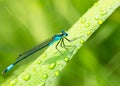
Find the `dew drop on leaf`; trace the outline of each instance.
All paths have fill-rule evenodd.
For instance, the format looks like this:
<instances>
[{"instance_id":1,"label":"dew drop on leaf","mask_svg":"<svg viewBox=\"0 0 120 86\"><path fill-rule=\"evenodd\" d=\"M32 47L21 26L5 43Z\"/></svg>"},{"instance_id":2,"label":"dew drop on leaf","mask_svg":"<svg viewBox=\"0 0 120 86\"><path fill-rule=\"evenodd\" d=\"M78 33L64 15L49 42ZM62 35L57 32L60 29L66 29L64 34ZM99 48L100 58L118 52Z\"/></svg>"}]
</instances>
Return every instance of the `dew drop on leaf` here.
<instances>
[{"instance_id":1,"label":"dew drop on leaf","mask_svg":"<svg viewBox=\"0 0 120 86\"><path fill-rule=\"evenodd\" d=\"M44 74L43 77L45 79L49 78L48 77L48 74Z\"/></svg>"},{"instance_id":2,"label":"dew drop on leaf","mask_svg":"<svg viewBox=\"0 0 120 86\"><path fill-rule=\"evenodd\" d=\"M66 62L69 62L69 58L65 57L67 58L64 58L65 63Z\"/></svg>"},{"instance_id":3,"label":"dew drop on leaf","mask_svg":"<svg viewBox=\"0 0 120 86\"><path fill-rule=\"evenodd\" d=\"M29 74L27 74L23 76L23 79L26 81L30 79L31 77L31 75Z\"/></svg>"},{"instance_id":4,"label":"dew drop on leaf","mask_svg":"<svg viewBox=\"0 0 120 86\"><path fill-rule=\"evenodd\" d=\"M80 43L83 44L84 42L84 40L80 40Z\"/></svg>"},{"instance_id":5,"label":"dew drop on leaf","mask_svg":"<svg viewBox=\"0 0 120 86\"><path fill-rule=\"evenodd\" d=\"M17 82L17 80L13 80L9 82L9 86L14 86Z\"/></svg>"},{"instance_id":6,"label":"dew drop on leaf","mask_svg":"<svg viewBox=\"0 0 120 86\"><path fill-rule=\"evenodd\" d=\"M88 31L87 33L88 37L92 32L90 31Z\"/></svg>"},{"instance_id":7,"label":"dew drop on leaf","mask_svg":"<svg viewBox=\"0 0 120 86\"><path fill-rule=\"evenodd\" d=\"M49 65L49 69L54 69L56 65L56 63L53 63Z\"/></svg>"},{"instance_id":8,"label":"dew drop on leaf","mask_svg":"<svg viewBox=\"0 0 120 86\"><path fill-rule=\"evenodd\" d=\"M40 64L41 62L41 60L39 60L35 63Z\"/></svg>"},{"instance_id":9,"label":"dew drop on leaf","mask_svg":"<svg viewBox=\"0 0 120 86\"><path fill-rule=\"evenodd\" d=\"M107 14L107 11L102 9L99 9L101 15L103 15Z\"/></svg>"},{"instance_id":10,"label":"dew drop on leaf","mask_svg":"<svg viewBox=\"0 0 120 86\"><path fill-rule=\"evenodd\" d=\"M36 71L36 68L32 68L33 72Z\"/></svg>"},{"instance_id":11,"label":"dew drop on leaf","mask_svg":"<svg viewBox=\"0 0 120 86\"><path fill-rule=\"evenodd\" d=\"M90 23L86 23L85 26L87 29L90 25Z\"/></svg>"},{"instance_id":12,"label":"dew drop on leaf","mask_svg":"<svg viewBox=\"0 0 120 86\"><path fill-rule=\"evenodd\" d=\"M85 23L86 21L85 17L84 19L83 17L80 21L81 23Z\"/></svg>"},{"instance_id":13,"label":"dew drop on leaf","mask_svg":"<svg viewBox=\"0 0 120 86\"><path fill-rule=\"evenodd\" d=\"M60 72L58 69L54 74L55 76L59 76Z\"/></svg>"},{"instance_id":14,"label":"dew drop on leaf","mask_svg":"<svg viewBox=\"0 0 120 86\"><path fill-rule=\"evenodd\" d=\"M38 85L36 86L45 86L45 82L43 82Z\"/></svg>"},{"instance_id":15,"label":"dew drop on leaf","mask_svg":"<svg viewBox=\"0 0 120 86\"><path fill-rule=\"evenodd\" d=\"M104 22L102 20L98 20L98 24L100 25Z\"/></svg>"},{"instance_id":16,"label":"dew drop on leaf","mask_svg":"<svg viewBox=\"0 0 120 86\"><path fill-rule=\"evenodd\" d=\"M94 2L94 6L98 6L98 2L96 2L95 4Z\"/></svg>"},{"instance_id":17,"label":"dew drop on leaf","mask_svg":"<svg viewBox=\"0 0 120 86\"><path fill-rule=\"evenodd\" d=\"M42 58L46 58L47 56L47 54L43 54L42 57Z\"/></svg>"}]
</instances>

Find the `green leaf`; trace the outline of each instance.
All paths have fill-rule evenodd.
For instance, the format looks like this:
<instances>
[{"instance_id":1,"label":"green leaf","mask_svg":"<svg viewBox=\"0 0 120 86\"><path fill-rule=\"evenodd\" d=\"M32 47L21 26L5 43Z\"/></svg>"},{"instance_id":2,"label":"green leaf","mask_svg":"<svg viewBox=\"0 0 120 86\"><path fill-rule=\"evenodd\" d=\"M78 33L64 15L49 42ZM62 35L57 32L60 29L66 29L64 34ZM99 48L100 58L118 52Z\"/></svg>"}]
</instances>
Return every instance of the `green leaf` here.
<instances>
[{"instance_id":1,"label":"green leaf","mask_svg":"<svg viewBox=\"0 0 120 86\"><path fill-rule=\"evenodd\" d=\"M10 81L6 84L6 83L2 85L8 86L6 85L14 86L12 85L19 86L21 85L26 86L54 86L56 83L58 79L58 77L61 73L63 69L66 65L72 58L84 43L98 28L120 5L120 0L100 0L94 4L77 22L69 29L68 34L68 39L75 40L71 42L64 41L66 45L70 45L72 47L68 47L69 51L69 52L61 47L59 48L63 54L62 56L55 48L56 43L51 46L40 56L33 62L18 76L16 76L13 74Z\"/></svg>"}]
</instances>

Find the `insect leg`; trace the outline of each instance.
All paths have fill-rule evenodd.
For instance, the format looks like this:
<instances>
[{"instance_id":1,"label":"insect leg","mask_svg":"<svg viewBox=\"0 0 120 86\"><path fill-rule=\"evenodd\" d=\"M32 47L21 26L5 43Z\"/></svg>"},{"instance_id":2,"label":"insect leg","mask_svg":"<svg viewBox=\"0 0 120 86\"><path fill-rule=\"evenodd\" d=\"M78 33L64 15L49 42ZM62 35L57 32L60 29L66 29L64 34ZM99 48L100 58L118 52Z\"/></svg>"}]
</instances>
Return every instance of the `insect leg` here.
<instances>
[{"instance_id":1,"label":"insect leg","mask_svg":"<svg viewBox=\"0 0 120 86\"><path fill-rule=\"evenodd\" d=\"M61 38L56 45L55 47L58 51L60 53L63 55L62 53L58 48L58 46L61 41Z\"/></svg>"}]
</instances>

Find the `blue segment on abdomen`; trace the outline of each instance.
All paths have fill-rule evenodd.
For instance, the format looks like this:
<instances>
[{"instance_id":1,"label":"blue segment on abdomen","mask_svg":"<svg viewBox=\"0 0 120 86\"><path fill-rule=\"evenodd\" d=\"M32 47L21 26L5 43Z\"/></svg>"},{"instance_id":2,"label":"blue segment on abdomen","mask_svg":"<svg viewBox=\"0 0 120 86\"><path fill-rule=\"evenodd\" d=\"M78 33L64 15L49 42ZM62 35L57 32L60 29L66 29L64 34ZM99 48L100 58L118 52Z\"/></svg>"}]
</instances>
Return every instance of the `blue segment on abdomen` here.
<instances>
[{"instance_id":1,"label":"blue segment on abdomen","mask_svg":"<svg viewBox=\"0 0 120 86\"><path fill-rule=\"evenodd\" d=\"M54 41L57 41L61 39L61 37L60 36L56 36L54 39Z\"/></svg>"},{"instance_id":2,"label":"blue segment on abdomen","mask_svg":"<svg viewBox=\"0 0 120 86\"><path fill-rule=\"evenodd\" d=\"M14 64L12 64L6 68L8 69L6 70L9 70L13 68Z\"/></svg>"},{"instance_id":3,"label":"blue segment on abdomen","mask_svg":"<svg viewBox=\"0 0 120 86\"><path fill-rule=\"evenodd\" d=\"M59 36L55 36L57 37L54 37L53 41L49 43L49 46L53 44L55 42L61 39L61 37Z\"/></svg>"}]
</instances>

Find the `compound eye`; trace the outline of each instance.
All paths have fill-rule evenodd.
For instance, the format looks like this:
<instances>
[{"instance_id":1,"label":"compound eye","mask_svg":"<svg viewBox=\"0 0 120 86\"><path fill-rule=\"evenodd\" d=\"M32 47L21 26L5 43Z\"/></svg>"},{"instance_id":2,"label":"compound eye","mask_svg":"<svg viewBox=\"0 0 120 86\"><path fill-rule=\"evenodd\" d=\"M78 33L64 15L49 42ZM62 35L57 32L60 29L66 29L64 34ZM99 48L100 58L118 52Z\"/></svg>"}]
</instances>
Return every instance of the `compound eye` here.
<instances>
[{"instance_id":1,"label":"compound eye","mask_svg":"<svg viewBox=\"0 0 120 86\"><path fill-rule=\"evenodd\" d=\"M65 35L66 36L68 36L67 32Z\"/></svg>"}]
</instances>

